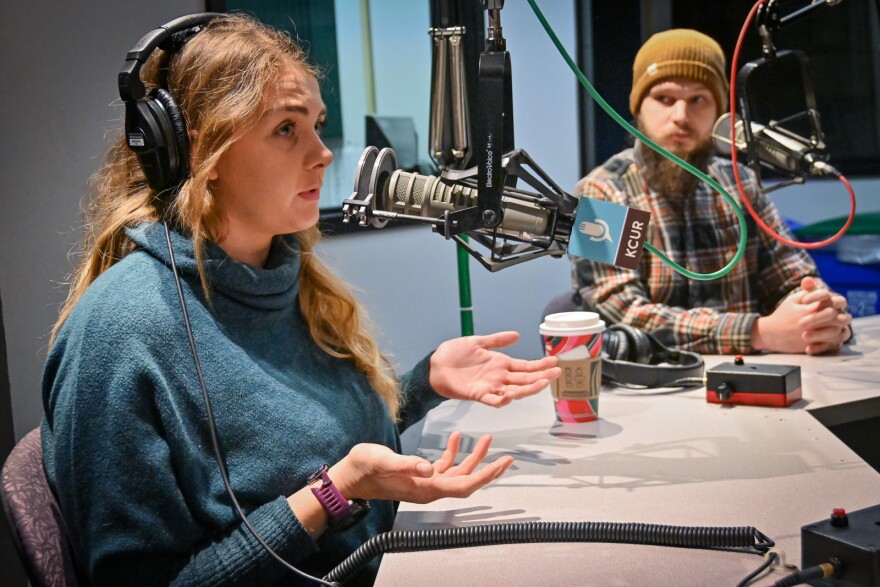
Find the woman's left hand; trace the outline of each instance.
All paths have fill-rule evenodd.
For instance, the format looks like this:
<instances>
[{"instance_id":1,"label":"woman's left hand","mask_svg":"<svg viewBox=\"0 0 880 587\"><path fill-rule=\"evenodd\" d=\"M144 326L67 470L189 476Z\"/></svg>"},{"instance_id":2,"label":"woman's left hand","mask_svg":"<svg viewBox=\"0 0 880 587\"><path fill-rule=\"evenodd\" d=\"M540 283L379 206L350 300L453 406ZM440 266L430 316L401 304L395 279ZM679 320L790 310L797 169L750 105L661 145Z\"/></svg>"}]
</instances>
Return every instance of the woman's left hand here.
<instances>
[{"instance_id":1,"label":"woman's left hand","mask_svg":"<svg viewBox=\"0 0 880 587\"><path fill-rule=\"evenodd\" d=\"M495 407L501 407L516 399L532 395L540 391L561 374L556 357L547 357L537 360L514 359L502 353L491 350L510 346L518 341L520 335L512 330L483 336L470 336L448 340L441 344L431 358L429 380L432 387L441 396L451 399L473 400Z\"/></svg>"}]
</instances>

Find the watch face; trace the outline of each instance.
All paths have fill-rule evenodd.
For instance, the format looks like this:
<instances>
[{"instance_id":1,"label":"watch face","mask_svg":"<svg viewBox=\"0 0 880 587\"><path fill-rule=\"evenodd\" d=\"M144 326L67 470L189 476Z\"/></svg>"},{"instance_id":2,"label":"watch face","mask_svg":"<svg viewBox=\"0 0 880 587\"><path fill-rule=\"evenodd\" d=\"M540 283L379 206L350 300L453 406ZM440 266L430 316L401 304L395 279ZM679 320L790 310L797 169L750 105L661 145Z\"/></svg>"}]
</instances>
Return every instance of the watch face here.
<instances>
[{"instance_id":1,"label":"watch face","mask_svg":"<svg viewBox=\"0 0 880 587\"><path fill-rule=\"evenodd\" d=\"M331 527L336 531L343 531L352 527L356 524L368 514L370 510L369 502L361 499L354 499L349 502L350 508L350 514Z\"/></svg>"},{"instance_id":2,"label":"watch face","mask_svg":"<svg viewBox=\"0 0 880 587\"><path fill-rule=\"evenodd\" d=\"M332 483L327 472L329 470L329 466L327 464L323 464L318 470L307 478L306 484L309 485L321 478L323 486Z\"/></svg>"}]
</instances>

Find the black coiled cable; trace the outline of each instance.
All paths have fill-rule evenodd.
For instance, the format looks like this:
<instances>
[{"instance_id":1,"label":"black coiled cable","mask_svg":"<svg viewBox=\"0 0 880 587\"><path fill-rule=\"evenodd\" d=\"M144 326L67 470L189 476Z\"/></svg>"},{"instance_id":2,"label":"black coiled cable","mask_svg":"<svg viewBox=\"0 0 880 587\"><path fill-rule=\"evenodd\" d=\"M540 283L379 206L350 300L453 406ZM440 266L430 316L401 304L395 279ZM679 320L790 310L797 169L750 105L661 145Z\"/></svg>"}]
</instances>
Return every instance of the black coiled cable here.
<instances>
[{"instance_id":1,"label":"black coiled cable","mask_svg":"<svg viewBox=\"0 0 880 587\"><path fill-rule=\"evenodd\" d=\"M595 542L641 544L675 547L736 551L761 554L773 546L774 542L752 527L697 527L637 523L588 522L527 522L412 531L393 531L380 534L370 539L324 577L325 581L343 583L355 575L378 554L503 544L548 542Z\"/></svg>"}]
</instances>

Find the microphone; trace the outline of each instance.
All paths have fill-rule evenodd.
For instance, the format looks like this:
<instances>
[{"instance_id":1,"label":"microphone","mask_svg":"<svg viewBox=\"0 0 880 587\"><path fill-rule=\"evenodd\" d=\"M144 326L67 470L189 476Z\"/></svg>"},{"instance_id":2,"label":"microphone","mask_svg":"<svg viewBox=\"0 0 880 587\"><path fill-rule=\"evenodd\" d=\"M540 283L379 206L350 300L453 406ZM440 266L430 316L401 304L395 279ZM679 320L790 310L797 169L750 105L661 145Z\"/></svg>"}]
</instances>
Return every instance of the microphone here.
<instances>
[{"instance_id":1,"label":"microphone","mask_svg":"<svg viewBox=\"0 0 880 587\"><path fill-rule=\"evenodd\" d=\"M650 213L593 198L577 198L561 190L521 148L501 156L503 176L522 180L536 192L516 188L503 181L500 202L501 221L488 227L482 220L486 215L479 196L477 167L464 170L444 170L440 176L418 174L398 169L396 155L391 148L378 149L371 146L364 151L358 164L353 193L342 205L343 223L354 221L363 226L384 227L389 220L406 220L431 224L434 231L453 239L492 272L541 256L563 257L566 253L630 269L638 267L646 237ZM490 252L484 256L464 234Z\"/></svg>"},{"instance_id":2,"label":"microphone","mask_svg":"<svg viewBox=\"0 0 880 587\"><path fill-rule=\"evenodd\" d=\"M806 174L815 175L833 175L833 169L827 162L829 156L821 142L817 144L782 127L751 122L749 128L751 132L753 151L749 148L743 120L738 118L735 123L735 146L738 151L746 152L757 157L758 161L766 166L798 176ZM730 137L731 121L731 113L725 113L716 122L711 133L713 144L719 153L729 156L732 150Z\"/></svg>"},{"instance_id":3,"label":"microphone","mask_svg":"<svg viewBox=\"0 0 880 587\"><path fill-rule=\"evenodd\" d=\"M388 179L379 196L379 208L391 212L425 217L440 218L444 213L477 206L478 189L459 183L448 183L433 175L424 175L397 170ZM543 208L533 201L519 199L512 194L502 195L503 218L499 226L500 233L528 240L547 236L550 219L550 211Z\"/></svg>"},{"instance_id":4,"label":"microphone","mask_svg":"<svg viewBox=\"0 0 880 587\"><path fill-rule=\"evenodd\" d=\"M343 223L354 221L363 226L384 227L389 220L405 220L432 224L435 231L454 239L492 272L538 256L550 255L560 257L566 254L578 200L561 190L531 159L525 151L517 150L502 156L502 166L505 173L523 180L537 191L533 192L504 185L501 196L501 222L491 228L483 224L478 191L478 170L476 166L466 170L445 170L439 176L419 174L398 169L396 154L391 148L368 147L361 156L356 172L353 194L342 203ZM466 234L491 251L489 255L482 255L458 235Z\"/></svg>"}]
</instances>

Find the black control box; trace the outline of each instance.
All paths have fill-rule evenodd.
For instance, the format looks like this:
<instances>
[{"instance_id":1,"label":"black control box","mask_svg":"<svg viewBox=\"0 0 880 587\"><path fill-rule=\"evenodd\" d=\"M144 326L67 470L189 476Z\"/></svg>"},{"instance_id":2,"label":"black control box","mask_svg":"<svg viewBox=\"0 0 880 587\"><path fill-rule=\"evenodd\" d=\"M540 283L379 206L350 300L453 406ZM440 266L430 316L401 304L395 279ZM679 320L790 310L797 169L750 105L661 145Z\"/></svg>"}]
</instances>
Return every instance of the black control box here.
<instances>
[{"instance_id":1,"label":"black control box","mask_svg":"<svg viewBox=\"0 0 880 587\"><path fill-rule=\"evenodd\" d=\"M801 527L801 568L804 569L827 562L833 557L841 562L841 571L837 577L822 580L818 585L848 586L880 586L880 504L871 507L847 513L840 509L835 509L829 519Z\"/></svg>"},{"instance_id":2,"label":"black control box","mask_svg":"<svg viewBox=\"0 0 880 587\"><path fill-rule=\"evenodd\" d=\"M800 366L761 364L747 364L738 356L735 363L722 363L706 371L707 402L718 403L786 407L802 398Z\"/></svg>"}]
</instances>

